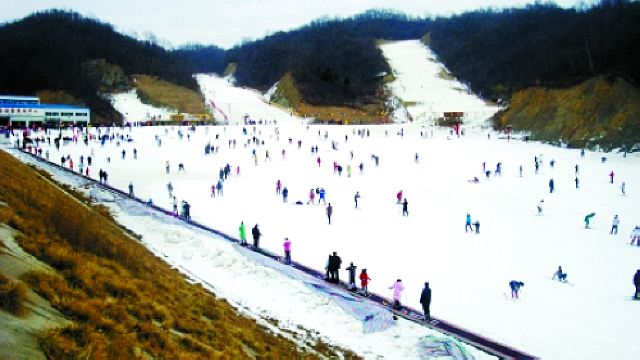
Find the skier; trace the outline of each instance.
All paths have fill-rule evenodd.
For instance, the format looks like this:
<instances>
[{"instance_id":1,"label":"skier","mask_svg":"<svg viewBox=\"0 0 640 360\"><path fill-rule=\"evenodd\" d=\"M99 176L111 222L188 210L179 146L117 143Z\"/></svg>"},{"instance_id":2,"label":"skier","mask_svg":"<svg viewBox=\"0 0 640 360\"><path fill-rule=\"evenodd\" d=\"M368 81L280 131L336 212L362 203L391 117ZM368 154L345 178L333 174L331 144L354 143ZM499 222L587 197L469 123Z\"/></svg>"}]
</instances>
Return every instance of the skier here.
<instances>
[{"instance_id":1,"label":"skier","mask_svg":"<svg viewBox=\"0 0 640 360\"><path fill-rule=\"evenodd\" d=\"M286 237L283 244L284 252L284 263L288 265L292 264L291 263L291 241L287 238Z\"/></svg>"},{"instance_id":2,"label":"skier","mask_svg":"<svg viewBox=\"0 0 640 360\"><path fill-rule=\"evenodd\" d=\"M403 192L401 189L397 194L396 196L397 200L397 204L401 204L403 196Z\"/></svg>"},{"instance_id":3,"label":"skier","mask_svg":"<svg viewBox=\"0 0 640 360\"><path fill-rule=\"evenodd\" d=\"M509 282L509 285L511 289L512 298L518 299L519 297L519 292L522 286L523 288L524 284L524 283L520 281L513 280Z\"/></svg>"},{"instance_id":4,"label":"skier","mask_svg":"<svg viewBox=\"0 0 640 360\"><path fill-rule=\"evenodd\" d=\"M216 190L218 190L218 196L222 196L223 195L222 192L222 180L218 180L218 183L216 185Z\"/></svg>"},{"instance_id":5,"label":"skier","mask_svg":"<svg viewBox=\"0 0 640 360\"><path fill-rule=\"evenodd\" d=\"M289 191L287 187L285 186L282 191L283 202L286 203L287 203L288 199L288 195Z\"/></svg>"},{"instance_id":6,"label":"skier","mask_svg":"<svg viewBox=\"0 0 640 360\"><path fill-rule=\"evenodd\" d=\"M358 208L358 201L360 197L359 191L358 190L354 196L355 208Z\"/></svg>"},{"instance_id":7,"label":"skier","mask_svg":"<svg viewBox=\"0 0 640 360\"><path fill-rule=\"evenodd\" d=\"M618 215L615 215L612 222L612 227L610 233L610 234L614 234L614 232L617 236L618 231L619 219Z\"/></svg>"},{"instance_id":8,"label":"skier","mask_svg":"<svg viewBox=\"0 0 640 360\"><path fill-rule=\"evenodd\" d=\"M585 229L590 229L590 223L591 219L595 216L595 213L591 213L587 215L586 215L584 219L585 225Z\"/></svg>"},{"instance_id":9,"label":"skier","mask_svg":"<svg viewBox=\"0 0 640 360\"><path fill-rule=\"evenodd\" d=\"M368 296L368 284L371 279L369 277L367 273L367 269L362 269L362 270L359 276L360 281L362 290L364 291L364 295L367 296Z\"/></svg>"},{"instance_id":10,"label":"skier","mask_svg":"<svg viewBox=\"0 0 640 360\"><path fill-rule=\"evenodd\" d=\"M397 310L401 309L401 295L404 288L403 284L401 279L397 279L397 281L388 288L393 290L393 302L394 300L393 308Z\"/></svg>"},{"instance_id":11,"label":"skier","mask_svg":"<svg viewBox=\"0 0 640 360\"><path fill-rule=\"evenodd\" d=\"M554 181L552 177L549 181L549 189L550 193L553 193L554 191Z\"/></svg>"},{"instance_id":12,"label":"skier","mask_svg":"<svg viewBox=\"0 0 640 360\"><path fill-rule=\"evenodd\" d=\"M252 228L253 246L256 249L260 248L259 247L259 239L261 235L261 233L259 229L258 228L258 224L257 224Z\"/></svg>"},{"instance_id":13,"label":"skier","mask_svg":"<svg viewBox=\"0 0 640 360\"><path fill-rule=\"evenodd\" d=\"M469 230L473 231L472 225L472 221L471 217L469 213L467 213L466 216L465 228L465 232L468 232Z\"/></svg>"},{"instance_id":14,"label":"skier","mask_svg":"<svg viewBox=\"0 0 640 360\"><path fill-rule=\"evenodd\" d=\"M558 279L558 281L563 282L567 282L567 273L563 272L562 268L560 265L557 270L554 274L552 278L552 280Z\"/></svg>"},{"instance_id":15,"label":"skier","mask_svg":"<svg viewBox=\"0 0 640 360\"><path fill-rule=\"evenodd\" d=\"M634 297L636 300L640 299L640 268L635 274L633 280L635 287L635 293Z\"/></svg>"},{"instance_id":16,"label":"skier","mask_svg":"<svg viewBox=\"0 0 640 360\"><path fill-rule=\"evenodd\" d=\"M614 175L615 175L613 170L612 170L609 175L610 179L610 183L613 184L614 182Z\"/></svg>"},{"instance_id":17,"label":"skier","mask_svg":"<svg viewBox=\"0 0 640 360\"><path fill-rule=\"evenodd\" d=\"M307 204L314 204L315 202L315 193L314 189L310 189L308 197L309 197Z\"/></svg>"},{"instance_id":18,"label":"skier","mask_svg":"<svg viewBox=\"0 0 640 360\"><path fill-rule=\"evenodd\" d=\"M349 282L348 286L349 290L354 291L356 290L356 285L355 281L356 275L356 271L357 267L351 262L349 267L345 268L348 272L349 276Z\"/></svg>"},{"instance_id":19,"label":"skier","mask_svg":"<svg viewBox=\"0 0 640 360\"><path fill-rule=\"evenodd\" d=\"M542 215L544 202L544 199L541 199L537 206L538 214L538 215Z\"/></svg>"},{"instance_id":20,"label":"skier","mask_svg":"<svg viewBox=\"0 0 640 360\"><path fill-rule=\"evenodd\" d=\"M247 242L246 241L246 231L244 223L241 220L241 223L239 227L240 245L242 246L246 246Z\"/></svg>"},{"instance_id":21,"label":"skier","mask_svg":"<svg viewBox=\"0 0 640 360\"><path fill-rule=\"evenodd\" d=\"M331 203L329 203L326 209L326 213L328 218L328 223L331 224L331 218L333 211L333 207L332 209Z\"/></svg>"},{"instance_id":22,"label":"skier","mask_svg":"<svg viewBox=\"0 0 640 360\"><path fill-rule=\"evenodd\" d=\"M402 204L402 210L403 216L408 216L408 202L406 198L405 198Z\"/></svg>"},{"instance_id":23,"label":"skier","mask_svg":"<svg viewBox=\"0 0 640 360\"><path fill-rule=\"evenodd\" d=\"M425 282L425 286L422 291L420 298L420 302L422 306L423 309L424 319L426 321L430 320L430 308L431 298L432 292L429 286L429 282Z\"/></svg>"},{"instance_id":24,"label":"skier","mask_svg":"<svg viewBox=\"0 0 640 360\"><path fill-rule=\"evenodd\" d=\"M630 235L631 239L630 245L634 245L633 244L635 240L637 246L640 246L640 226L636 226Z\"/></svg>"},{"instance_id":25,"label":"skier","mask_svg":"<svg viewBox=\"0 0 640 360\"><path fill-rule=\"evenodd\" d=\"M128 186L129 195L130 197L134 197L133 185L131 181Z\"/></svg>"},{"instance_id":26,"label":"skier","mask_svg":"<svg viewBox=\"0 0 640 360\"><path fill-rule=\"evenodd\" d=\"M326 192L324 188L320 188L318 192L319 198L318 205L322 200L322 203L326 205L326 201L325 196L326 196Z\"/></svg>"}]
</instances>

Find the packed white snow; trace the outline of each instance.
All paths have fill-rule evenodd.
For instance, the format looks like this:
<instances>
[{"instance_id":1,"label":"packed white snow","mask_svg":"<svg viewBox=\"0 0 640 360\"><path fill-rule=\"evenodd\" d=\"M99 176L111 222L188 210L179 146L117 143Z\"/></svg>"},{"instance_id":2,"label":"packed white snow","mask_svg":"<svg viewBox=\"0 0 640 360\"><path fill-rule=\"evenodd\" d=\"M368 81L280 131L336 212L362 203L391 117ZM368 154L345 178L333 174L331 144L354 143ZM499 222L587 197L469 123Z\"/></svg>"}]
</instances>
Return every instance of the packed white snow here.
<instances>
[{"instance_id":1,"label":"packed white snow","mask_svg":"<svg viewBox=\"0 0 640 360\"><path fill-rule=\"evenodd\" d=\"M170 180L178 201L188 200L194 219L236 237L241 220L249 229L258 223L262 231L261 247L280 254L285 236L292 240L292 258L323 272L329 254L335 250L343 259L343 269L351 262L370 273L370 290L391 297L389 286L399 277L406 286L402 303L419 309L419 295L425 281L429 281L433 290L432 314L478 333L543 358L559 359L582 358L640 359L637 335L640 330L640 303L632 301L634 272L640 268L640 247L629 245L631 229L640 224L640 157L636 154L604 153L566 149L533 142L509 141L492 132L490 137L472 122L462 138L453 137L448 129L427 129L421 124L370 126L310 126L282 119L277 125L200 127L192 132L183 127L111 129L133 141L90 142L88 146L70 141L57 151L53 146L44 146L51 160L59 163L62 155L70 155L77 169L80 157L94 153L90 176L97 178L98 168L109 172L109 183L125 191L131 181L136 196L171 210L172 203L166 188ZM222 294L254 311L274 314L285 322L300 323L369 358L411 358L419 335L428 330L400 327L370 336L351 331L353 326L333 304L320 305L315 295L283 278L267 280L276 274L235 257L231 246L162 221L119 213L119 219L144 236L142 240L167 252L170 263L179 264L211 281ZM334 211L330 226L323 205L307 205L309 190L323 186ZM219 169L229 163L233 174L224 183L224 195L212 197L210 187L218 181ZM250 116L273 120L283 111L269 107L256 95L263 113ZM508 284L512 279L526 283L518 300L512 299ZM465 232L466 213L481 223L480 233ZM408 202L409 216L403 216L395 196L401 189ZM554 272L560 264L568 274L568 284L552 280ZM288 203L275 193L278 179L289 191ZM610 234L614 214L620 217L619 234ZM584 216L593 211L596 215L585 230ZM234 111L235 99L230 95L231 112L244 113L242 107ZM205 156L207 142L219 151ZM428 57L413 58L417 70ZM399 78L422 76L405 70ZM344 168L340 176L334 171L334 161ZM502 163L502 175L494 175L497 163ZM358 208L353 205L356 191L361 195ZM537 175L533 164L536 156L541 164ZM555 181L555 192L549 193L549 179ZM541 199L545 200L541 215L536 208ZM236 265L246 273L247 279L238 274ZM177 171L180 162L186 171ZM400 332L404 340L395 342ZM377 167L372 154L380 159ZM310 151L317 144L318 154ZM483 167L492 172L486 177ZM479 183L468 182L476 176Z\"/></svg>"},{"instance_id":2,"label":"packed white snow","mask_svg":"<svg viewBox=\"0 0 640 360\"><path fill-rule=\"evenodd\" d=\"M137 122L142 122L149 121L153 119L160 120L169 120L171 114L177 113L177 111L169 108L161 108L142 103L135 90L129 90L131 91L121 93L111 94L110 97L112 105L115 109L123 115L125 121L130 123Z\"/></svg>"},{"instance_id":3,"label":"packed white snow","mask_svg":"<svg viewBox=\"0 0 640 360\"><path fill-rule=\"evenodd\" d=\"M408 40L382 44L380 47L392 68L395 80L388 85L393 93L406 106L400 106L394 115L400 120L406 120L411 119L417 122L430 123L443 116L444 112L465 112L464 120L467 127L471 125L481 125L500 108L496 106L488 104L470 92L467 86L454 79L432 51L418 40Z\"/></svg>"},{"instance_id":4,"label":"packed white snow","mask_svg":"<svg viewBox=\"0 0 640 360\"><path fill-rule=\"evenodd\" d=\"M295 115L291 111L274 106L268 102L262 94L258 91L246 88L235 87L228 78L223 78L216 75L206 74L197 74L196 79L206 100L207 105L212 112L219 123L231 124L233 125L242 124L248 121L253 121L264 124L277 122L282 123L300 123L308 121Z\"/></svg>"}]
</instances>

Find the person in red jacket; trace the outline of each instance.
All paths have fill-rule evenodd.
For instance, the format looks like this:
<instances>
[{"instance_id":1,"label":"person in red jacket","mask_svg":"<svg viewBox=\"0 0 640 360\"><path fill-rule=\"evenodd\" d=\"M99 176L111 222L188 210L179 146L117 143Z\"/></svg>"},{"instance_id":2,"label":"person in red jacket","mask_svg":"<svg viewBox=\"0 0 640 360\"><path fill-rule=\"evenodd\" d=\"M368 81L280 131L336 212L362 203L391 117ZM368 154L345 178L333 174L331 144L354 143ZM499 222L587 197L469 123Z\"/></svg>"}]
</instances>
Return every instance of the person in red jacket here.
<instances>
[{"instance_id":1,"label":"person in red jacket","mask_svg":"<svg viewBox=\"0 0 640 360\"><path fill-rule=\"evenodd\" d=\"M366 269L362 269L361 274L360 272L359 278L361 283L361 287L364 292L364 294L368 296L368 284L371 279L369 277Z\"/></svg>"}]
</instances>

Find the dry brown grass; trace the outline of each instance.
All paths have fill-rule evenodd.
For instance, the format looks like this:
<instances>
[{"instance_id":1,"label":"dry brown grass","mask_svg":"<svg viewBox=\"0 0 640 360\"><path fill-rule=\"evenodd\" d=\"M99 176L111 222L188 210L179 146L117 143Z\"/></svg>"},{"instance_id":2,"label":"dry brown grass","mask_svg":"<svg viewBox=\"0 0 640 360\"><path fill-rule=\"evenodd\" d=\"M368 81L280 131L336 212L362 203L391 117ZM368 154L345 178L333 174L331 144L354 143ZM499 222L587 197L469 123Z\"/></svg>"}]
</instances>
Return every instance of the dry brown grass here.
<instances>
[{"instance_id":1,"label":"dry brown grass","mask_svg":"<svg viewBox=\"0 0 640 360\"><path fill-rule=\"evenodd\" d=\"M0 274L0 308L16 316L22 316L26 314L27 310L25 303L26 299L26 287L22 284L12 280Z\"/></svg>"},{"instance_id":2,"label":"dry brown grass","mask_svg":"<svg viewBox=\"0 0 640 360\"><path fill-rule=\"evenodd\" d=\"M179 110L181 112L193 114L204 114L205 110L204 99L202 95L195 91L148 75L135 75L135 84L143 99L155 106L166 107Z\"/></svg>"},{"instance_id":3,"label":"dry brown grass","mask_svg":"<svg viewBox=\"0 0 640 360\"><path fill-rule=\"evenodd\" d=\"M572 87L563 89L551 89L534 87L521 90L512 95L508 109L497 114L494 119L495 127L502 128L511 124L514 129L531 131L532 138L556 143L560 140L574 147L592 147L599 146L607 150L626 145L628 149L634 144L640 143L640 91L621 79L598 76Z\"/></svg>"},{"instance_id":4,"label":"dry brown grass","mask_svg":"<svg viewBox=\"0 0 640 360\"><path fill-rule=\"evenodd\" d=\"M22 233L17 240L24 249L53 268L55 272L30 272L23 278L31 287L74 323L69 327L48 331L39 341L49 358L169 358L246 359L250 358L281 359L312 358L316 357L298 349L295 344L281 336L270 333L253 320L242 317L226 301L217 299L199 285L190 284L183 276L121 230L104 209L88 206L88 200L73 198L79 194L65 190L0 150L0 196L10 207L0 206L0 219ZM336 356L335 350L323 345L318 348L327 358Z\"/></svg>"}]
</instances>

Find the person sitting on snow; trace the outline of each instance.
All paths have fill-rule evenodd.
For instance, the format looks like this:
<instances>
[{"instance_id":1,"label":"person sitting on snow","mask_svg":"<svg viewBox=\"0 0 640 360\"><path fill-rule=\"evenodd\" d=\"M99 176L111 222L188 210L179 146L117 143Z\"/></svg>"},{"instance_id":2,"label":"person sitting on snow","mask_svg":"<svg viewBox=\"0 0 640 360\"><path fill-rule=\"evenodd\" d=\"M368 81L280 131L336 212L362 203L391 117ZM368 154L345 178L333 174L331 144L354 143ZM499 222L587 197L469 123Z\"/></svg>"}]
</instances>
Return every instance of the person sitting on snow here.
<instances>
[{"instance_id":1,"label":"person sitting on snow","mask_svg":"<svg viewBox=\"0 0 640 360\"><path fill-rule=\"evenodd\" d=\"M553 280L557 279L561 282L567 282L567 273L563 272L562 268L560 265L557 270L554 274L552 278Z\"/></svg>"}]
</instances>

